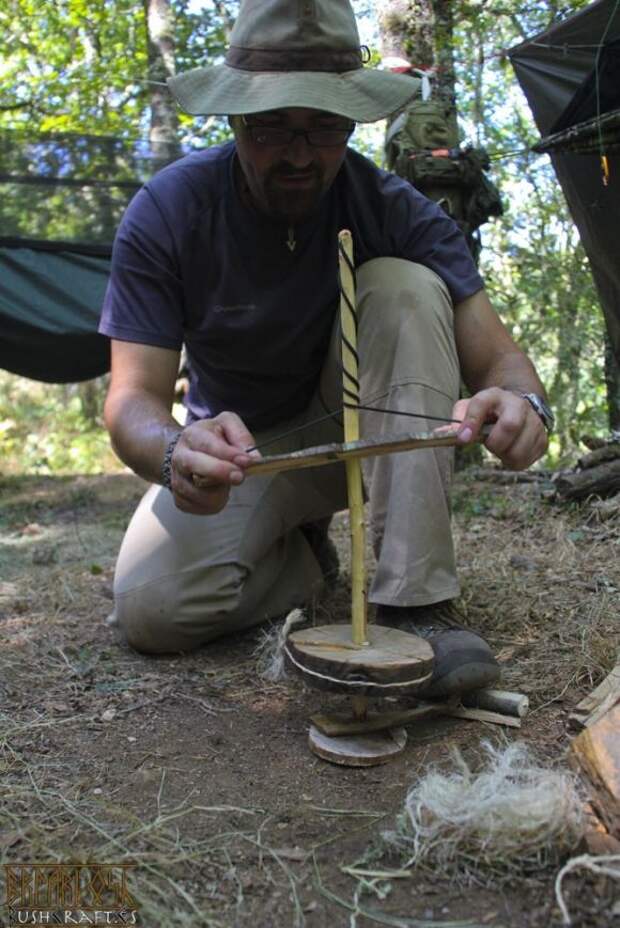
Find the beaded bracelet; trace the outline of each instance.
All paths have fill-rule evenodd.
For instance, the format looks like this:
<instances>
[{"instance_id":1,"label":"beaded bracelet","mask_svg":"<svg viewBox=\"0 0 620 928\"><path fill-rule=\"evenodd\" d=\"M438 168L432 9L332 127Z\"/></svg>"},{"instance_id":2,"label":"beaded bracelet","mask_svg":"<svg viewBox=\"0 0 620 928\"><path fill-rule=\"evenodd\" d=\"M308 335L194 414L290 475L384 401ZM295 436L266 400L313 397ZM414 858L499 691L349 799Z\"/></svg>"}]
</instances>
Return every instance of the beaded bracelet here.
<instances>
[{"instance_id":1,"label":"beaded bracelet","mask_svg":"<svg viewBox=\"0 0 620 928\"><path fill-rule=\"evenodd\" d=\"M180 431L171 439L166 448L163 461L161 473L162 481L163 486L172 492L171 476L172 478L172 457L177 444L180 438L183 433Z\"/></svg>"}]
</instances>

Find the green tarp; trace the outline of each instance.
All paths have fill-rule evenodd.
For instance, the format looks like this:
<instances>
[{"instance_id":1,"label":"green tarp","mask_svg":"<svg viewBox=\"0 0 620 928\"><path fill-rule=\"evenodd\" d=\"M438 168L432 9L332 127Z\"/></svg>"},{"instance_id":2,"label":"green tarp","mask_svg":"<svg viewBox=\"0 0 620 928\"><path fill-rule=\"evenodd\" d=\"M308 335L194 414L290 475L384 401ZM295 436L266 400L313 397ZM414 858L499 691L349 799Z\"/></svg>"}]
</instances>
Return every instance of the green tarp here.
<instances>
[{"instance_id":1,"label":"green tarp","mask_svg":"<svg viewBox=\"0 0 620 928\"><path fill-rule=\"evenodd\" d=\"M115 231L130 198L155 172L185 152L178 144L154 143L144 140L73 134L32 134L26 131L0 130L0 339L0 368L45 382L70 382L93 378L109 368L108 340L96 334Z\"/></svg>"},{"instance_id":2,"label":"green tarp","mask_svg":"<svg viewBox=\"0 0 620 928\"><path fill-rule=\"evenodd\" d=\"M108 257L34 248L0 246L0 368L38 380L57 383L79 381L98 376L109 369L109 339L97 334L97 327L110 264Z\"/></svg>"},{"instance_id":3,"label":"green tarp","mask_svg":"<svg viewBox=\"0 0 620 928\"><path fill-rule=\"evenodd\" d=\"M593 116L603 116L620 108L620 86L618 65L620 44L620 4L615 0L598 0L581 11L511 50L509 56L543 138L579 125ZM620 213L620 157L615 151L607 152L610 172L609 185L603 184L600 152L578 154L562 148L551 151L551 159L589 259L601 302L614 355L620 365L620 249L618 243L618 217Z\"/></svg>"}]
</instances>

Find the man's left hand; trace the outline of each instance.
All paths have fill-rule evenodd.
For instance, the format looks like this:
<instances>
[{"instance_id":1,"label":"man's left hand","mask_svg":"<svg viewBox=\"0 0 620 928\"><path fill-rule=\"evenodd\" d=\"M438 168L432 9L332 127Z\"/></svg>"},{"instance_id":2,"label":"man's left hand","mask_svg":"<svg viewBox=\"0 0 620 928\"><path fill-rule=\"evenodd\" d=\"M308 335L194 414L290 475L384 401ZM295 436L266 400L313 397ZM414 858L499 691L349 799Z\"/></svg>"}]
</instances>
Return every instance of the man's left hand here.
<instances>
[{"instance_id":1,"label":"man's left hand","mask_svg":"<svg viewBox=\"0 0 620 928\"><path fill-rule=\"evenodd\" d=\"M491 430L484 443L488 450L497 456L507 468L518 470L525 469L541 457L548 447L548 437L543 423L528 401L514 392L496 387L492 387L479 392L469 399L461 399L454 405L453 418L463 420L457 434L459 443L465 445L478 438L483 425L491 425Z\"/></svg>"}]
</instances>

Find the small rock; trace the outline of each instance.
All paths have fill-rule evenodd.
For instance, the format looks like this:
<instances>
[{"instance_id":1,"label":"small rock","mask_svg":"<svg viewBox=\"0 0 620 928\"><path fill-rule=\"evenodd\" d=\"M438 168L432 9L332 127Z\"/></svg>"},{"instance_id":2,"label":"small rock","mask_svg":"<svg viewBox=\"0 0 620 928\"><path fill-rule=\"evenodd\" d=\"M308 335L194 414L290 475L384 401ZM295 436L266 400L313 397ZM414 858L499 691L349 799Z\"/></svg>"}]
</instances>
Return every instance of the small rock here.
<instances>
[{"instance_id":1,"label":"small rock","mask_svg":"<svg viewBox=\"0 0 620 928\"><path fill-rule=\"evenodd\" d=\"M512 555L509 560L510 565L516 569L525 570L532 570L536 568L536 562L529 558L521 555Z\"/></svg>"},{"instance_id":2,"label":"small rock","mask_svg":"<svg viewBox=\"0 0 620 928\"><path fill-rule=\"evenodd\" d=\"M104 711L101 716L101 719L106 722L111 721L115 718L116 714L116 709L110 708Z\"/></svg>"},{"instance_id":3,"label":"small rock","mask_svg":"<svg viewBox=\"0 0 620 928\"><path fill-rule=\"evenodd\" d=\"M94 789L93 790L93 794L97 795L101 795L103 793L103 789L98 787Z\"/></svg>"}]
</instances>

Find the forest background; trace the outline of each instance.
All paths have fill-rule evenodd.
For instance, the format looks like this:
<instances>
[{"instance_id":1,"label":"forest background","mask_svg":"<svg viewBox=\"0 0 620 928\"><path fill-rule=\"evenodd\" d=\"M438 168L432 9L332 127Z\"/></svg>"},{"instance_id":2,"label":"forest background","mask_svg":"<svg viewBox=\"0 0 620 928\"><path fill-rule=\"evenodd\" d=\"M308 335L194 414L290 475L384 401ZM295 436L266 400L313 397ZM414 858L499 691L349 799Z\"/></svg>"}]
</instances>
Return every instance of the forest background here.
<instances>
[{"instance_id":1,"label":"forest background","mask_svg":"<svg viewBox=\"0 0 620 928\"><path fill-rule=\"evenodd\" d=\"M583 434L608 434L610 423L605 377L605 327L588 263L548 157L530 152L538 134L505 51L587 5L587 0L519 2L512 0L431 0L353 0L363 40L372 49L373 63L380 65L386 12L409 17L409 26L415 30L416 17L450 7L451 51L456 77L456 96L462 142L487 147L492 162L491 178L501 191L505 215L483 226L481 266L492 300L511 332L533 359L548 390L558 425L545 465L562 466L572 460ZM0 0L0 129L28 133L71 132L127 138L174 139L180 146L205 147L228 138L226 120L189 117L176 111L161 84L168 73L220 62L239 3L225 0L56 0L43 4L36 0ZM49 386L0 371L0 473L98 473L120 467L111 450L100 418L107 378L76 384ZM381 165L384 125L358 128L351 144ZM19 203L3 204L2 209L20 209Z\"/></svg>"}]
</instances>

